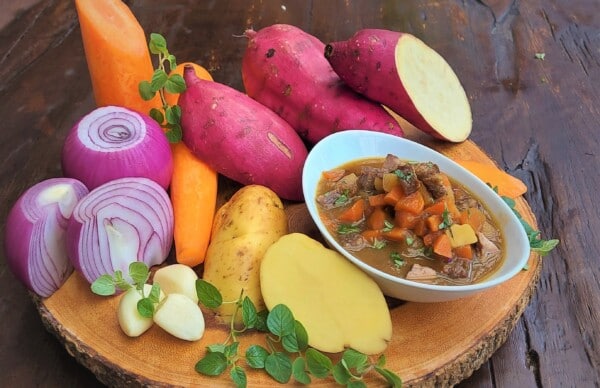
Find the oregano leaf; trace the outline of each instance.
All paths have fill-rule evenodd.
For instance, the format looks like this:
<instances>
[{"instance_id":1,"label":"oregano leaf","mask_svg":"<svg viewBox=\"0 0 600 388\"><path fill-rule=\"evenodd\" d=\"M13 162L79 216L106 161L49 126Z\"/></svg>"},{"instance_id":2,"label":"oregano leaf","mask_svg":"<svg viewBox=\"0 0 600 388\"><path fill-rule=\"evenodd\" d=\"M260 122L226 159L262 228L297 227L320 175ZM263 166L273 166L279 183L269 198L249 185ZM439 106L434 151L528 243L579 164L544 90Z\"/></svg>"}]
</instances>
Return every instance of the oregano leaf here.
<instances>
[{"instance_id":1,"label":"oregano leaf","mask_svg":"<svg viewBox=\"0 0 600 388\"><path fill-rule=\"evenodd\" d=\"M305 365L305 361L303 357L297 357L292 364L292 374L295 380L300 383L305 385L310 384L311 380L309 375L306 371Z\"/></svg>"},{"instance_id":2,"label":"oregano leaf","mask_svg":"<svg viewBox=\"0 0 600 388\"><path fill-rule=\"evenodd\" d=\"M349 370L354 368L359 369L364 369L368 362L368 357L364 354L357 351L353 349L348 349L343 352L342 358Z\"/></svg>"},{"instance_id":3,"label":"oregano leaf","mask_svg":"<svg viewBox=\"0 0 600 388\"><path fill-rule=\"evenodd\" d=\"M229 345L225 346L223 352L226 357L226 358L230 359L236 356L237 354L238 349L239 345L239 342L235 341Z\"/></svg>"},{"instance_id":4,"label":"oregano leaf","mask_svg":"<svg viewBox=\"0 0 600 388\"><path fill-rule=\"evenodd\" d=\"M151 287L150 293L148 296L148 297L152 303L156 304L160 302L160 296L161 290L159 285L157 284L153 284Z\"/></svg>"},{"instance_id":5,"label":"oregano leaf","mask_svg":"<svg viewBox=\"0 0 600 388\"><path fill-rule=\"evenodd\" d=\"M233 381L238 388L245 388L247 385L247 377L245 372L241 367L236 365L230 371L230 376Z\"/></svg>"},{"instance_id":6,"label":"oregano leaf","mask_svg":"<svg viewBox=\"0 0 600 388\"><path fill-rule=\"evenodd\" d=\"M164 70L160 69L156 69L154 72L150 83L152 92L156 92L167 84L168 76L167 74Z\"/></svg>"},{"instance_id":7,"label":"oregano leaf","mask_svg":"<svg viewBox=\"0 0 600 388\"><path fill-rule=\"evenodd\" d=\"M168 106L165 111L165 117L167 121L167 123L172 124L180 124L181 118L181 108L177 105L173 105L175 106Z\"/></svg>"},{"instance_id":8,"label":"oregano leaf","mask_svg":"<svg viewBox=\"0 0 600 388\"><path fill-rule=\"evenodd\" d=\"M265 359L269 356L269 352L263 347L259 345L251 345L246 351L245 355L247 364L251 367L257 369L261 369L265 367Z\"/></svg>"},{"instance_id":9,"label":"oregano leaf","mask_svg":"<svg viewBox=\"0 0 600 388\"><path fill-rule=\"evenodd\" d=\"M247 328L252 328L256 325L257 319L257 313L256 308L251 299L246 296L242 302L242 319L244 323Z\"/></svg>"},{"instance_id":10,"label":"oregano leaf","mask_svg":"<svg viewBox=\"0 0 600 388\"><path fill-rule=\"evenodd\" d=\"M401 388L402 386L402 381L400 377L398 375L391 371L387 369L379 367L380 366L375 366L375 370L381 375L385 378L389 385L393 388Z\"/></svg>"},{"instance_id":11,"label":"oregano leaf","mask_svg":"<svg viewBox=\"0 0 600 388\"><path fill-rule=\"evenodd\" d=\"M340 361L333 366L332 371L332 375L337 383L341 385L345 385L350 381L351 377L351 375L346 366L344 363Z\"/></svg>"},{"instance_id":12,"label":"oregano leaf","mask_svg":"<svg viewBox=\"0 0 600 388\"><path fill-rule=\"evenodd\" d=\"M195 370L199 373L209 376L218 376L222 374L227 368L227 358L223 353L219 352L207 352L203 358L197 362L195 366Z\"/></svg>"},{"instance_id":13,"label":"oregano leaf","mask_svg":"<svg viewBox=\"0 0 600 388\"><path fill-rule=\"evenodd\" d=\"M149 113L150 117L156 121L158 123L162 125L162 124L164 120L164 116L161 110L160 110L156 108L152 108Z\"/></svg>"},{"instance_id":14,"label":"oregano leaf","mask_svg":"<svg viewBox=\"0 0 600 388\"><path fill-rule=\"evenodd\" d=\"M170 93L176 94L180 94L186 90L186 86L184 78L178 74L172 74L166 79L163 85L166 91Z\"/></svg>"},{"instance_id":15,"label":"oregano leaf","mask_svg":"<svg viewBox=\"0 0 600 388\"><path fill-rule=\"evenodd\" d=\"M212 344L207 346L207 350L210 352L216 352L225 353L225 349L226 345L224 344Z\"/></svg>"},{"instance_id":16,"label":"oregano leaf","mask_svg":"<svg viewBox=\"0 0 600 388\"><path fill-rule=\"evenodd\" d=\"M292 334L287 334L281 337L281 342L282 346L287 352L292 353L300 352L297 339L295 333Z\"/></svg>"},{"instance_id":17,"label":"oregano leaf","mask_svg":"<svg viewBox=\"0 0 600 388\"><path fill-rule=\"evenodd\" d=\"M138 91L140 95L143 100L148 101L155 97L156 91L153 91L150 82L143 80L138 85Z\"/></svg>"},{"instance_id":18,"label":"oregano leaf","mask_svg":"<svg viewBox=\"0 0 600 388\"><path fill-rule=\"evenodd\" d=\"M257 313L257 320L255 325L255 329L261 332L265 332L265 333L269 332L269 330L267 326L267 322L268 314L269 314L268 310L262 310Z\"/></svg>"},{"instance_id":19,"label":"oregano leaf","mask_svg":"<svg viewBox=\"0 0 600 388\"><path fill-rule=\"evenodd\" d=\"M170 54L167 57L167 61L169 62L169 66L170 70L174 70L177 66L176 58L174 55Z\"/></svg>"},{"instance_id":20,"label":"oregano leaf","mask_svg":"<svg viewBox=\"0 0 600 388\"><path fill-rule=\"evenodd\" d=\"M222 296L218 289L213 285L206 281L202 279L197 279L195 284L196 288L196 292L200 302L201 303L208 308L213 309L219 307L223 303Z\"/></svg>"},{"instance_id":21,"label":"oregano leaf","mask_svg":"<svg viewBox=\"0 0 600 388\"><path fill-rule=\"evenodd\" d=\"M296 340L298 345L298 348L300 352L304 352L308 347L308 334L305 328L302 324L302 323L297 320L295 320L294 324L294 328Z\"/></svg>"},{"instance_id":22,"label":"oregano leaf","mask_svg":"<svg viewBox=\"0 0 600 388\"><path fill-rule=\"evenodd\" d=\"M158 33L150 33L149 49L152 54L163 54L168 55L166 39L160 34Z\"/></svg>"},{"instance_id":23,"label":"oregano leaf","mask_svg":"<svg viewBox=\"0 0 600 388\"><path fill-rule=\"evenodd\" d=\"M294 332L294 320L293 315L290 309L286 306L282 304L278 304L270 311L267 320L267 326L270 332L280 337L290 334Z\"/></svg>"},{"instance_id":24,"label":"oregano leaf","mask_svg":"<svg viewBox=\"0 0 600 388\"><path fill-rule=\"evenodd\" d=\"M129 275L133 281L136 286L139 286L145 284L149 277L149 270L147 266L144 262L134 261L129 266Z\"/></svg>"},{"instance_id":25,"label":"oregano leaf","mask_svg":"<svg viewBox=\"0 0 600 388\"><path fill-rule=\"evenodd\" d=\"M141 298L137 303L137 309L139 313L142 317L148 318L152 318L152 317L154 313L154 303L148 298Z\"/></svg>"},{"instance_id":26,"label":"oregano leaf","mask_svg":"<svg viewBox=\"0 0 600 388\"><path fill-rule=\"evenodd\" d=\"M99 277L91 284L91 288L92 292L98 295L102 296L106 296L115 295L116 291L115 283L112 276L106 274Z\"/></svg>"},{"instance_id":27,"label":"oregano leaf","mask_svg":"<svg viewBox=\"0 0 600 388\"><path fill-rule=\"evenodd\" d=\"M287 383L290 379L292 372L292 364L290 359L288 355L282 352L275 352L268 355L265 361L265 371L274 379L278 382L283 384Z\"/></svg>"},{"instance_id":28,"label":"oregano leaf","mask_svg":"<svg viewBox=\"0 0 600 388\"><path fill-rule=\"evenodd\" d=\"M359 380L351 380L346 384L346 388L366 388L366 384L363 381Z\"/></svg>"},{"instance_id":29,"label":"oregano leaf","mask_svg":"<svg viewBox=\"0 0 600 388\"><path fill-rule=\"evenodd\" d=\"M305 354L307 367L310 373L315 376L319 378L323 378L327 376L331 371L333 367L332 361L326 356L324 354L313 348L308 348Z\"/></svg>"}]
</instances>

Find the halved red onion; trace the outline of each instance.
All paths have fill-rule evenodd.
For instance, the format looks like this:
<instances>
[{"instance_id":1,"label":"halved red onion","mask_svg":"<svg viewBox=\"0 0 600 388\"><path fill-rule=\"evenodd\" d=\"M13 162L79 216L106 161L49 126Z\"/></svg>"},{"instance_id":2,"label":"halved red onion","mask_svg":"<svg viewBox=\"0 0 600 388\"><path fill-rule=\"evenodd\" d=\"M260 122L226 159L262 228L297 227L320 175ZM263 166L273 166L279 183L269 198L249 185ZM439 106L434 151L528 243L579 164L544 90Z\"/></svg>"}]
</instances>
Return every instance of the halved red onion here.
<instances>
[{"instance_id":1,"label":"halved red onion","mask_svg":"<svg viewBox=\"0 0 600 388\"><path fill-rule=\"evenodd\" d=\"M67 251L70 259L74 266L91 283L104 274L113 275L116 270L120 270L128 281L128 267L134 261L142 261L150 267L164 262L170 251L173 239L173 209L166 191L155 182L147 178L133 177L109 181L93 190L78 203L73 212L67 230Z\"/></svg>"},{"instance_id":2,"label":"halved red onion","mask_svg":"<svg viewBox=\"0 0 600 388\"><path fill-rule=\"evenodd\" d=\"M88 189L78 180L67 178L51 178L36 184L24 192L10 210L6 223L5 236L5 252L8 266L15 276L30 290L43 297L47 297L53 294L66 280L73 270L71 263L68 258L65 243L68 220L78 201L88 193Z\"/></svg>"},{"instance_id":3,"label":"halved red onion","mask_svg":"<svg viewBox=\"0 0 600 388\"><path fill-rule=\"evenodd\" d=\"M78 121L70 131L65 141L62 151L62 169L65 176L80 180L91 190L106 182L124 177L146 177L156 182L165 189L169 186L173 168L172 156L169 143L162 129L157 122L148 116L126 108L114 106L98 107Z\"/></svg>"}]
</instances>

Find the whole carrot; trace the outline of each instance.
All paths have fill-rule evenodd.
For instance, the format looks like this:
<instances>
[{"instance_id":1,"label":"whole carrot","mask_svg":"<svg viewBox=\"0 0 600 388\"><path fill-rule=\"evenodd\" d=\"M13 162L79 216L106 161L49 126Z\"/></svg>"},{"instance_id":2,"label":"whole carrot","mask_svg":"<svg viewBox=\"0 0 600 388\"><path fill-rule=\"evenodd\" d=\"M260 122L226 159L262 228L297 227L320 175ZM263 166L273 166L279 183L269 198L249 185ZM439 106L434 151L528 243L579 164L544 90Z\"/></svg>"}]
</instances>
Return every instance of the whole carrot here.
<instances>
[{"instance_id":1,"label":"whole carrot","mask_svg":"<svg viewBox=\"0 0 600 388\"><path fill-rule=\"evenodd\" d=\"M116 105L125 107L146 113L153 107L161 105L158 98L148 101L143 100L138 91L140 81L152 78L153 68L143 29L127 5L120 0L75 0L81 34L95 99L97 106Z\"/></svg>"},{"instance_id":2,"label":"whole carrot","mask_svg":"<svg viewBox=\"0 0 600 388\"><path fill-rule=\"evenodd\" d=\"M218 176L217 172L195 156L183 142L171 143L173 158L174 170L171 182L170 195L174 213L174 234L176 257L176 262L194 267L203 262L209 243L216 206ZM212 81L211 75L202 67L193 63L181 63L170 73L182 75L185 66L192 66L199 78ZM179 99L177 94L166 94L166 100L169 105L175 105Z\"/></svg>"}]
</instances>

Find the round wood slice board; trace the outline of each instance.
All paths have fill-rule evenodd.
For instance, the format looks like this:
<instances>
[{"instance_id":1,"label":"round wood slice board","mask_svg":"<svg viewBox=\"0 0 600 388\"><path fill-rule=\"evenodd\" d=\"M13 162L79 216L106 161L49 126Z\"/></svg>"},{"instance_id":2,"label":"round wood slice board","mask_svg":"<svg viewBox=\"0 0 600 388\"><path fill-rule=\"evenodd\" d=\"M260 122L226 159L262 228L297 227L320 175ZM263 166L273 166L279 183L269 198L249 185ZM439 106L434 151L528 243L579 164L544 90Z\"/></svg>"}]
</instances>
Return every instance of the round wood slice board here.
<instances>
[{"instance_id":1,"label":"round wood slice board","mask_svg":"<svg viewBox=\"0 0 600 388\"><path fill-rule=\"evenodd\" d=\"M98 297L90 291L89 285L79 273L74 273L60 289L47 299L33 297L44 324L64 345L68 352L83 365L91 370L100 381L111 386L233 386L228 373L216 378L199 375L194 369L196 362L204 355L206 346L224 341L228 332L206 313L206 333L199 342L187 342L174 338L155 325L139 338L130 338L123 334L118 324L116 315L118 297ZM536 254L531 254L527 271L522 271L506 283L474 296L455 301L431 304L390 302L393 325L393 337L385 353L388 368L396 372L403 380L405 386L446 386L453 385L468 377L484 363L506 340L528 303L539 279L542 258ZM454 159L471 159L487 163L495 163L472 141L455 144L434 141L413 131L408 132L407 137L425 144ZM314 238L321 239L318 231L312 221L304 204L294 203L286 206L291 231L303 232ZM246 368L249 387L270 387L277 383L263 372ZM264 344L264 336L258 333L247 333L240 338L240 351L252 344ZM516 201L519 212L532 225L536 225L534 216L526 202L520 198ZM383 386L386 382L376 374L371 372L365 382L370 386ZM236 189L234 185L220 188L220 202L224 202ZM334 383L332 379L313 379L312 385L328 386Z\"/></svg>"}]
</instances>

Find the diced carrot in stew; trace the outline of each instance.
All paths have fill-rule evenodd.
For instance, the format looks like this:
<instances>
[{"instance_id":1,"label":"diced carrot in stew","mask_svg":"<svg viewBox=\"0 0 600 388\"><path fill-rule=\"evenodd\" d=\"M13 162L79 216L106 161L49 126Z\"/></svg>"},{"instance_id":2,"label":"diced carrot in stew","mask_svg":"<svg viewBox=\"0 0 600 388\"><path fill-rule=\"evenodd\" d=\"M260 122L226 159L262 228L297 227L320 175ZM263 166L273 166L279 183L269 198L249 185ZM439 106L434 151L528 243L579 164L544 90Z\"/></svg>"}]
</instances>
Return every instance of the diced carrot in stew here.
<instances>
[{"instance_id":1,"label":"diced carrot in stew","mask_svg":"<svg viewBox=\"0 0 600 388\"><path fill-rule=\"evenodd\" d=\"M381 230L367 229L363 231L362 230L361 234L369 243L374 244L375 240L382 237L382 233Z\"/></svg>"},{"instance_id":2,"label":"diced carrot in stew","mask_svg":"<svg viewBox=\"0 0 600 388\"><path fill-rule=\"evenodd\" d=\"M465 259L469 259L469 260L473 258L473 255L472 246L468 244L457 247L455 249L454 247L454 252L457 256Z\"/></svg>"},{"instance_id":3,"label":"diced carrot in stew","mask_svg":"<svg viewBox=\"0 0 600 388\"><path fill-rule=\"evenodd\" d=\"M387 220L388 216L382 206L376 206L368 217L367 220L367 227L371 229L383 229L385 226L385 221Z\"/></svg>"},{"instance_id":4,"label":"diced carrot in stew","mask_svg":"<svg viewBox=\"0 0 600 388\"><path fill-rule=\"evenodd\" d=\"M425 212L431 215L442 215L443 213L446 209L447 208L446 201L443 197L442 199L438 200L431 205L425 208L424 211Z\"/></svg>"},{"instance_id":5,"label":"diced carrot in stew","mask_svg":"<svg viewBox=\"0 0 600 388\"><path fill-rule=\"evenodd\" d=\"M412 228L415 234L420 237L424 236L428 231L426 223L424 218L422 217L418 217L413 228Z\"/></svg>"},{"instance_id":6,"label":"diced carrot in stew","mask_svg":"<svg viewBox=\"0 0 600 388\"><path fill-rule=\"evenodd\" d=\"M406 196L405 196L397 201L394 207L395 210L401 210L410 212L416 215L420 214L424 208L424 200L422 195L419 190Z\"/></svg>"},{"instance_id":7,"label":"diced carrot in stew","mask_svg":"<svg viewBox=\"0 0 600 388\"><path fill-rule=\"evenodd\" d=\"M378 194L369 196L368 199L369 205L373 207L380 206L384 206L386 205L385 198L385 194L381 193L383 194Z\"/></svg>"},{"instance_id":8,"label":"diced carrot in stew","mask_svg":"<svg viewBox=\"0 0 600 388\"><path fill-rule=\"evenodd\" d=\"M474 207L463 210L460 214L458 218L458 222L462 224L468 224L472 226L475 231L480 231L484 224L486 220L485 214L479 209Z\"/></svg>"},{"instance_id":9,"label":"diced carrot in stew","mask_svg":"<svg viewBox=\"0 0 600 388\"><path fill-rule=\"evenodd\" d=\"M362 219L364 214L365 206L365 201L362 197L357 200L351 206L343 211L339 216L339 220L345 222L356 222Z\"/></svg>"},{"instance_id":10,"label":"diced carrot in stew","mask_svg":"<svg viewBox=\"0 0 600 388\"><path fill-rule=\"evenodd\" d=\"M444 233L440 233L435 239L432 246L433 248L433 252L441 256L448 258L452 258L452 250L450 238Z\"/></svg>"},{"instance_id":11,"label":"diced carrot in stew","mask_svg":"<svg viewBox=\"0 0 600 388\"><path fill-rule=\"evenodd\" d=\"M407 233L407 229L399 227L393 227L391 230L383 232L382 236L388 240L400 242L405 241L408 234Z\"/></svg>"},{"instance_id":12,"label":"diced carrot in stew","mask_svg":"<svg viewBox=\"0 0 600 388\"><path fill-rule=\"evenodd\" d=\"M432 232L428 233L423 236L423 242L425 246L432 246L435 239L443 232L435 231L437 232Z\"/></svg>"},{"instance_id":13,"label":"diced carrot in stew","mask_svg":"<svg viewBox=\"0 0 600 388\"><path fill-rule=\"evenodd\" d=\"M426 218L426 224L429 230L433 232L435 232L439 230L439 226L443 221L443 219L441 215L434 214Z\"/></svg>"},{"instance_id":14,"label":"diced carrot in stew","mask_svg":"<svg viewBox=\"0 0 600 388\"><path fill-rule=\"evenodd\" d=\"M385 194L384 199L384 200L387 205L394 206L403 196L404 198L404 193L401 186L399 185L395 185L390 191Z\"/></svg>"},{"instance_id":15,"label":"diced carrot in stew","mask_svg":"<svg viewBox=\"0 0 600 388\"><path fill-rule=\"evenodd\" d=\"M345 170L343 169L337 168L339 169L334 169L322 172L322 177L327 180L333 181L337 181L342 178L345 174Z\"/></svg>"},{"instance_id":16,"label":"diced carrot in stew","mask_svg":"<svg viewBox=\"0 0 600 388\"><path fill-rule=\"evenodd\" d=\"M417 222L418 222L419 216L406 211L396 211L395 213L394 220L396 225L403 228L412 229L416 226Z\"/></svg>"}]
</instances>

